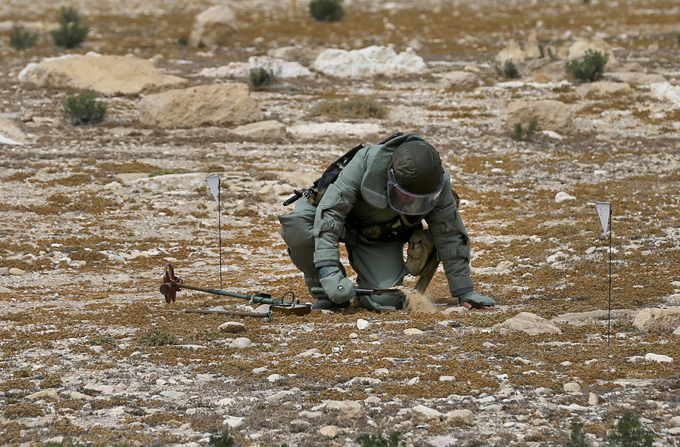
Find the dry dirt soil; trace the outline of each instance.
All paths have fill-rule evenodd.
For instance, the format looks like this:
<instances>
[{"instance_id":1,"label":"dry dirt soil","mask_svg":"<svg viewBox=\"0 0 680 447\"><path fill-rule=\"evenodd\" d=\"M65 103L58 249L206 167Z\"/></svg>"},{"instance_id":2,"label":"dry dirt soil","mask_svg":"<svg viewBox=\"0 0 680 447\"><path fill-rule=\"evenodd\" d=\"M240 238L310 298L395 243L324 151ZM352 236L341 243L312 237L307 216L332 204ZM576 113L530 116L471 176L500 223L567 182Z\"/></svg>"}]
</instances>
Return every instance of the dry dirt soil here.
<instances>
[{"instance_id":1,"label":"dry dirt soil","mask_svg":"<svg viewBox=\"0 0 680 447\"><path fill-rule=\"evenodd\" d=\"M680 290L678 200L680 137L677 109L640 86L631 95L581 97L574 82L538 88L529 72L511 87L496 73L494 57L511 37L522 44L534 29L543 45L568 46L581 36L605 38L621 64L634 63L647 72L663 74L672 85L680 82L680 2L667 0L531 1L350 2L340 23L314 23L301 3L293 20L285 3L234 2L241 27L235 45L206 52L177 44L189 32L194 15L210 3L173 1L115 2L73 1L93 30L81 49L55 49L46 32L36 48L17 52L9 46L10 27L0 34L0 112L14 118L30 141L22 146L0 145L0 267L12 270L0 280L0 445L29 446L72 440L93 445L209 445L209 436L228 431L238 445L353 446L359 434L400 432L408 445L568 445L571 422L583 422L592 442L602 443L610 427L626 410L643 419L645 426L659 433L658 445L676 445L668 421L680 414L679 337L668 331L641 332L631 325L634 314L645 307L676 307ZM176 303L166 304L158 290L165 263L171 262L187 284L219 288L221 260L223 289L241 293L265 292L280 296L289 291L306 302L304 283L286 256L276 216L286 212L280 201L265 202L256 193L266 184L301 186L356 143L371 144L397 131L417 132L438 147L463 200L461 210L473 243L472 267L477 290L498 299L499 310L443 313L370 312L354 307L337 314L315 312L308 316L276 316L273 322L235 318L247 326L246 334L223 334L216 329L230 317L182 313L182 309L243 308L245 301L181 290ZM377 123L384 132L363 137L331 136L266 143L233 137L226 126L163 131L138 125L135 97L105 97L109 114L103 125L73 127L60 112L67 91L24 88L16 74L32 60L68 53L134 54L196 84L213 82L190 75L293 43L312 47L356 49L371 45L415 46L433 72L423 76L346 81L318 75L308 80L281 80L268 89L252 92L266 116L289 125L324 122L311 107L326 99L369 97L390 109L386 119L348 121ZM506 118L506 104L513 99L558 99L571 107L577 130L558 138L539 132L524 141L514 140ZM500 330L497 325L523 311L547 318L608 308L611 265L611 308L632 310L576 323L556 323L562 333L537 335ZM3 0L0 22L40 22L49 30L61 2ZM149 175L173 173L222 175L221 258L219 252L216 204L207 187L165 183ZM442 89L434 73L476 66L483 87L467 90ZM414 417L417 404L445 413L466 408L473 412L474 424L460 425ZM595 200L612 202L612 256L594 207ZM456 306L439 271L428 290L441 310ZM360 416L329 410L328 401L359 402ZM673 357L672 363L633 361L650 353ZM151 334L176 344L144 346ZM247 336L253 346L236 349L233 339ZM578 382L581 393L564 393L564 383ZM326 425L339 429L333 439L319 432ZM575 199L556 203L557 192L569 193ZM358 318L371 322L369 329L356 328ZM599 397L598 405L588 405L590 392Z\"/></svg>"}]
</instances>

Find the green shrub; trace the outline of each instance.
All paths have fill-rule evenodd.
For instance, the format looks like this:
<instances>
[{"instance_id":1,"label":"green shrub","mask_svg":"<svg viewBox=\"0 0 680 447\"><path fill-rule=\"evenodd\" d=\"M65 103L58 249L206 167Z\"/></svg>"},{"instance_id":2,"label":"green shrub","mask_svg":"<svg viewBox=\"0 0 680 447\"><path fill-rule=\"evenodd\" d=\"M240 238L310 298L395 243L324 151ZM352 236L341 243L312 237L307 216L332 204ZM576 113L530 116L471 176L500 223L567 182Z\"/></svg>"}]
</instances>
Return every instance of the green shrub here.
<instances>
[{"instance_id":1,"label":"green shrub","mask_svg":"<svg viewBox=\"0 0 680 447\"><path fill-rule=\"evenodd\" d=\"M592 445L588 442L583 429L583 423L572 422L571 427L572 432L571 435L570 442L566 447L589 447Z\"/></svg>"},{"instance_id":2,"label":"green shrub","mask_svg":"<svg viewBox=\"0 0 680 447\"><path fill-rule=\"evenodd\" d=\"M89 27L80 25L81 17L77 10L72 7L61 7L61 15L59 20L60 28L54 29L50 31L56 45L67 48L74 48L80 45L85 39L89 31Z\"/></svg>"},{"instance_id":3,"label":"green shrub","mask_svg":"<svg viewBox=\"0 0 680 447\"><path fill-rule=\"evenodd\" d=\"M262 89L272 84L275 78L272 71L260 67L251 69L249 75L249 83L251 87L255 90Z\"/></svg>"},{"instance_id":4,"label":"green shrub","mask_svg":"<svg viewBox=\"0 0 680 447\"><path fill-rule=\"evenodd\" d=\"M537 117L533 117L529 125L528 129L523 129L521 123L516 123L514 126L514 132L512 136L513 140L522 141L528 140L534 134L537 129L538 120Z\"/></svg>"},{"instance_id":5,"label":"green shrub","mask_svg":"<svg viewBox=\"0 0 680 447\"><path fill-rule=\"evenodd\" d=\"M340 0L312 0L309 5L310 14L317 22L326 22L339 21L342 19L344 11Z\"/></svg>"},{"instance_id":6,"label":"green shrub","mask_svg":"<svg viewBox=\"0 0 680 447\"><path fill-rule=\"evenodd\" d=\"M184 46L188 46L188 37L185 35L183 35L179 37L176 42L179 45Z\"/></svg>"},{"instance_id":7,"label":"green shrub","mask_svg":"<svg viewBox=\"0 0 680 447\"><path fill-rule=\"evenodd\" d=\"M375 435L363 434L355 440L360 447L406 447L407 445L405 441L400 441L401 434L399 431L395 431L390 435L389 439L385 439L381 433Z\"/></svg>"},{"instance_id":8,"label":"green shrub","mask_svg":"<svg viewBox=\"0 0 680 447\"><path fill-rule=\"evenodd\" d=\"M62 111L74 125L86 124L87 123L94 124L102 122L106 114L106 104L100 101L96 101L96 94L90 91L80 95L70 95L66 97Z\"/></svg>"},{"instance_id":9,"label":"green shrub","mask_svg":"<svg viewBox=\"0 0 680 447\"><path fill-rule=\"evenodd\" d=\"M335 119L359 119L376 118L381 119L386 117L389 110L382 106L370 98L351 98L340 101L324 101L318 104L312 109L311 113L316 116L320 115Z\"/></svg>"},{"instance_id":10,"label":"green shrub","mask_svg":"<svg viewBox=\"0 0 680 447\"><path fill-rule=\"evenodd\" d=\"M511 59L509 59L504 62L503 71L496 65L496 71L500 77L504 77L510 79L516 79L522 77L518 69Z\"/></svg>"},{"instance_id":11,"label":"green shrub","mask_svg":"<svg viewBox=\"0 0 680 447\"><path fill-rule=\"evenodd\" d=\"M99 336L99 337L89 340L88 344L93 346L96 345L113 344L115 343L115 339L109 336Z\"/></svg>"},{"instance_id":12,"label":"green shrub","mask_svg":"<svg viewBox=\"0 0 680 447\"><path fill-rule=\"evenodd\" d=\"M158 330L153 330L141 336L138 342L139 345L148 347L170 345L174 345L178 343L174 336Z\"/></svg>"},{"instance_id":13,"label":"green shrub","mask_svg":"<svg viewBox=\"0 0 680 447\"><path fill-rule=\"evenodd\" d=\"M211 435L209 439L210 444L215 447L234 447L234 440L225 430L221 436L217 437Z\"/></svg>"},{"instance_id":14,"label":"green shrub","mask_svg":"<svg viewBox=\"0 0 680 447\"><path fill-rule=\"evenodd\" d=\"M18 50L27 49L32 47L36 44L39 37L38 33L32 33L20 27L14 27L11 35L10 36L10 44L14 49Z\"/></svg>"},{"instance_id":15,"label":"green shrub","mask_svg":"<svg viewBox=\"0 0 680 447\"><path fill-rule=\"evenodd\" d=\"M615 426L613 426L611 431L607 438L607 447L652 447L654 441L656 436L644 428L638 418L629 413L625 413Z\"/></svg>"},{"instance_id":16,"label":"green shrub","mask_svg":"<svg viewBox=\"0 0 680 447\"><path fill-rule=\"evenodd\" d=\"M574 60L567 63L565 67L566 73L570 76L577 79L588 82L592 82L599 79L603 74L605 65L607 64L609 57L608 53L603 54L597 51L590 49L588 49L581 60Z\"/></svg>"}]
</instances>

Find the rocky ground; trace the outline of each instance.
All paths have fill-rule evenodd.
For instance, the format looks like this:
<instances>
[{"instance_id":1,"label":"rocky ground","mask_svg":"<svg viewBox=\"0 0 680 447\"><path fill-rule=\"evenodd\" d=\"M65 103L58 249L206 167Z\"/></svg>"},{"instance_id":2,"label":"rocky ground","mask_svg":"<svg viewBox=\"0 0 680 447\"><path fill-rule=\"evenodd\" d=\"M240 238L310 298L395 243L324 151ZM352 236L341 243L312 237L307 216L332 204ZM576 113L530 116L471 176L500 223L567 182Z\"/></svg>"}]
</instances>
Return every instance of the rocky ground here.
<instances>
[{"instance_id":1,"label":"rocky ground","mask_svg":"<svg viewBox=\"0 0 680 447\"><path fill-rule=\"evenodd\" d=\"M572 422L581 422L593 445L603 445L610 427L628 411L658 435L656 445L676 446L680 434L678 302L680 298L678 196L680 133L678 106L680 4L666 1L528 1L348 3L341 23L314 23L301 3L292 19L287 4L234 2L240 29L231 46L197 49L177 44L191 29L193 19L209 2L151 1L117 4L101 1L73 2L93 29L82 48L68 51L54 47L46 36L61 4L5 0L0 7L0 113L20 134L0 134L23 144L0 144L0 444L34 446L72 440L95 445L209 445L210 436L228 432L240 446L355 446L358 435L400 431L408 446L567 446ZM166 304L158 290L164 266L170 261L186 283L243 293L264 292L307 299L302 279L287 258L276 216L287 211L280 203L296 188L307 186L328 163L359 142L371 144L397 131L420 133L438 148L452 176L473 246L472 267L477 290L498 299L498 311L466 311L449 296L442 271L427 290L438 306L438 313L370 312L353 307L340 314L314 312L307 316L275 315L273 320L182 313L182 309L247 309L247 301L181 290L176 303ZM271 142L232 133L236 125L167 128L141 124L136 104L144 94L100 96L109 109L104 124L73 127L61 113L63 101L74 89L30 86L17 79L26 64L65 54L137 55L194 86L232 81L196 76L201 70L243 61L290 44L313 50L391 45L398 53L411 46L427 65L427 73L342 80L313 70L311 76L279 80L268 89L251 92L265 120L275 120L289 131ZM608 67L607 85L622 85L615 73L635 73L624 90L589 90L534 59L517 65L523 77L510 81L498 75L496 55L513 39L523 47L534 30L541 46L562 55L577 39L604 39L618 62ZM507 104L516 101L557 100L569 110L569 123L560 130L543 129L523 140L513 139ZM386 118L338 121L316 132L328 119L311 112L324 99L371 98L390 110ZM34 49L14 51L8 41L14 24L32 26L45 36ZM593 201L610 201L613 209L611 246L596 213ZM218 233L217 205L204 180L210 173L222 176L221 229ZM454 70L473 74L476 85L459 88L441 78ZM225 321L235 321L242 334L218 329ZM642 74L655 74L663 83L645 84ZM610 265L612 314L608 318Z\"/></svg>"}]
</instances>

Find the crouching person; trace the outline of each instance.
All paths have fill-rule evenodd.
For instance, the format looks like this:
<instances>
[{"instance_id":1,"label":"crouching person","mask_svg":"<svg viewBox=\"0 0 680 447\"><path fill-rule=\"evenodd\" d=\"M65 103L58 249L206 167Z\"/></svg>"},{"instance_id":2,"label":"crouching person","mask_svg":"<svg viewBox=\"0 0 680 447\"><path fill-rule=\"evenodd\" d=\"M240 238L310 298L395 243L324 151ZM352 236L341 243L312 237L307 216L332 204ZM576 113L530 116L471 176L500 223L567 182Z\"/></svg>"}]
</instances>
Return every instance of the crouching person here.
<instances>
[{"instance_id":1,"label":"crouching person","mask_svg":"<svg viewBox=\"0 0 680 447\"><path fill-rule=\"evenodd\" d=\"M471 308L487 308L495 305L495 300L474 291L469 266L470 242L450 185L450 175L442 165L439 154L435 148L415 133L393 137L382 143L360 149L314 204L300 199L291 213L279 217L282 227L281 232L292 261L304 275L305 282L315 300L313 309L337 310L348 306L356 293L356 285L347 278L340 258L339 243L345 244L350 264L357 274L357 285L363 289L387 289L401 285L408 272L417 276L427 263L430 279L440 261L443 265L451 294L459 299L459 304ZM404 307L406 297L402 292L357 297L361 306L370 310L395 310ZM422 263L415 259L403 260L404 244L415 238L426 238L434 249L433 262ZM423 230L422 220L427 223L429 229Z\"/></svg>"}]
</instances>

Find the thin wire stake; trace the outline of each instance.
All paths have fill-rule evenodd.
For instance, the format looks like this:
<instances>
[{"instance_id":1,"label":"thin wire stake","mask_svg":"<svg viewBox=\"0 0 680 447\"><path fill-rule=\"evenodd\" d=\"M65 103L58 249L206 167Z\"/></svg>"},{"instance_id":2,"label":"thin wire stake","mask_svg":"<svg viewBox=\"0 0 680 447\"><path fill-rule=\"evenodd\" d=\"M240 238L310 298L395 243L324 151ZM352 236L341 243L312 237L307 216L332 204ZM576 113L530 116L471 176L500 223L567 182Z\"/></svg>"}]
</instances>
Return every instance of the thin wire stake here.
<instances>
[{"instance_id":1,"label":"thin wire stake","mask_svg":"<svg viewBox=\"0 0 680 447\"><path fill-rule=\"evenodd\" d=\"M612 285L612 216L611 209L610 207L609 220L609 287L608 310L608 326L607 343L609 349L609 345L611 330L611 307Z\"/></svg>"},{"instance_id":2,"label":"thin wire stake","mask_svg":"<svg viewBox=\"0 0 680 447\"><path fill-rule=\"evenodd\" d=\"M219 257L219 261L220 269L219 267L220 279L220 290L224 289L223 288L222 271L222 259L221 236L221 187L218 190L218 237Z\"/></svg>"}]
</instances>

